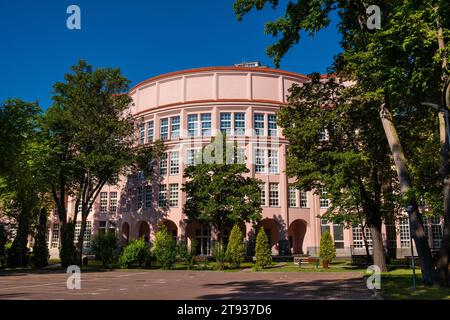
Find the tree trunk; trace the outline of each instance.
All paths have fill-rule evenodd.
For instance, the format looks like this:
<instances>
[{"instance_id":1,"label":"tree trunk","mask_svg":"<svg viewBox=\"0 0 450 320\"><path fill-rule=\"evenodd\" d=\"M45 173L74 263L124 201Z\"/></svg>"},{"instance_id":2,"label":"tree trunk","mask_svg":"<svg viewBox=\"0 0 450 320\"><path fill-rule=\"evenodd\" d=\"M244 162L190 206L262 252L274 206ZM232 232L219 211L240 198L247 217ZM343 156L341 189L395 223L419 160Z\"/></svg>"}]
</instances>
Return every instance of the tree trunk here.
<instances>
[{"instance_id":1,"label":"tree trunk","mask_svg":"<svg viewBox=\"0 0 450 320\"><path fill-rule=\"evenodd\" d=\"M408 213L411 224L411 234L414 240L421 265L422 273L422 278L425 285L432 285L434 278L434 273L431 252L425 235L421 216L415 199L409 195L412 185L410 176L401 144L390 113L385 104L380 106L380 117L395 165L402 195L409 197L409 204L413 208L412 213Z\"/></svg>"},{"instance_id":2,"label":"tree trunk","mask_svg":"<svg viewBox=\"0 0 450 320\"><path fill-rule=\"evenodd\" d=\"M365 232L366 226L365 227L362 223L361 225L362 235L366 252L366 257L368 262L370 258L370 251L369 246Z\"/></svg>"},{"instance_id":3,"label":"tree trunk","mask_svg":"<svg viewBox=\"0 0 450 320\"><path fill-rule=\"evenodd\" d=\"M82 218L81 223L79 236L78 237L76 255L76 262L81 268L82 264L83 245L84 241L84 234L86 229L87 217L89 212L88 209L83 206L82 213ZM86 214L85 210L86 211L88 212Z\"/></svg>"},{"instance_id":4,"label":"tree trunk","mask_svg":"<svg viewBox=\"0 0 450 320\"><path fill-rule=\"evenodd\" d=\"M388 270L385 257L384 250L383 241L381 232L381 228L377 226L371 226L369 227L372 239L373 253L373 264L379 267L381 272L387 272Z\"/></svg>"}]
</instances>

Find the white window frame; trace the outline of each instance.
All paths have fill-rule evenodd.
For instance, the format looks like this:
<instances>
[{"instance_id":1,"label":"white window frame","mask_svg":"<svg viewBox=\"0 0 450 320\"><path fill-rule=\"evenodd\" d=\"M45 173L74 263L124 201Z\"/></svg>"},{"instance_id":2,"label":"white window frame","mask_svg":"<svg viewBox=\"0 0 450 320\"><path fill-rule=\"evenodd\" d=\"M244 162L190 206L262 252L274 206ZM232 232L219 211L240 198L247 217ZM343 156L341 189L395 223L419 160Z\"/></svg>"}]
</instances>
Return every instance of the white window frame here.
<instances>
[{"instance_id":1,"label":"white window frame","mask_svg":"<svg viewBox=\"0 0 450 320\"><path fill-rule=\"evenodd\" d=\"M230 112L220 112L219 116L220 118L220 131L223 133L221 134L226 133L226 135L231 135L232 131L232 113ZM229 126L225 126L226 123Z\"/></svg>"},{"instance_id":2,"label":"white window frame","mask_svg":"<svg viewBox=\"0 0 450 320\"><path fill-rule=\"evenodd\" d=\"M169 140L169 118L163 118L161 119L160 120L160 140Z\"/></svg>"},{"instance_id":3,"label":"white window frame","mask_svg":"<svg viewBox=\"0 0 450 320\"><path fill-rule=\"evenodd\" d=\"M255 135L258 136L264 136L265 134L265 114L263 113L254 113L254 114L253 118ZM262 116L262 120L261 118Z\"/></svg>"},{"instance_id":4,"label":"white window frame","mask_svg":"<svg viewBox=\"0 0 450 320\"><path fill-rule=\"evenodd\" d=\"M174 184L169 184L169 207L178 207L179 193L179 187L178 183Z\"/></svg>"},{"instance_id":5,"label":"white window frame","mask_svg":"<svg viewBox=\"0 0 450 320\"><path fill-rule=\"evenodd\" d=\"M117 197L118 193L116 192L110 192L109 197L109 211L112 212L116 212L117 210Z\"/></svg>"},{"instance_id":6,"label":"white window frame","mask_svg":"<svg viewBox=\"0 0 450 320\"><path fill-rule=\"evenodd\" d=\"M147 122L147 142L149 143L153 142L154 138L154 121L152 120Z\"/></svg>"},{"instance_id":7,"label":"white window frame","mask_svg":"<svg viewBox=\"0 0 450 320\"><path fill-rule=\"evenodd\" d=\"M170 135L170 139L176 139L180 137L180 129L181 119L179 115L175 116L172 116L170 119L171 126Z\"/></svg>"},{"instance_id":8,"label":"white window frame","mask_svg":"<svg viewBox=\"0 0 450 320\"><path fill-rule=\"evenodd\" d=\"M191 137L196 137L198 136L199 122L198 120L199 116L198 114L188 114L188 136Z\"/></svg>"},{"instance_id":9,"label":"white window frame","mask_svg":"<svg viewBox=\"0 0 450 320\"><path fill-rule=\"evenodd\" d=\"M267 156L268 162L267 160L269 174L278 174L279 172L279 161L278 150L276 149L268 149L267 152Z\"/></svg>"},{"instance_id":10,"label":"white window frame","mask_svg":"<svg viewBox=\"0 0 450 320\"><path fill-rule=\"evenodd\" d=\"M145 207L147 208L151 208L152 206L152 187L148 185L144 187L145 193Z\"/></svg>"},{"instance_id":11,"label":"white window frame","mask_svg":"<svg viewBox=\"0 0 450 320\"><path fill-rule=\"evenodd\" d=\"M268 114L268 136L278 136L277 119L276 115L274 114Z\"/></svg>"},{"instance_id":12,"label":"white window frame","mask_svg":"<svg viewBox=\"0 0 450 320\"><path fill-rule=\"evenodd\" d=\"M302 190L300 190L300 207L303 208L308 208L309 206L308 199L308 195L306 191Z\"/></svg>"},{"instance_id":13,"label":"white window frame","mask_svg":"<svg viewBox=\"0 0 450 320\"><path fill-rule=\"evenodd\" d=\"M237 136L244 136L245 134L245 113L243 112L235 112L234 115L234 135Z\"/></svg>"},{"instance_id":14,"label":"white window frame","mask_svg":"<svg viewBox=\"0 0 450 320\"><path fill-rule=\"evenodd\" d=\"M178 175L180 171L180 164L179 151L171 151L170 154L170 175Z\"/></svg>"},{"instance_id":15,"label":"white window frame","mask_svg":"<svg viewBox=\"0 0 450 320\"><path fill-rule=\"evenodd\" d=\"M272 207L279 207L280 205L280 200L279 183L269 183L269 206Z\"/></svg>"},{"instance_id":16,"label":"white window frame","mask_svg":"<svg viewBox=\"0 0 450 320\"><path fill-rule=\"evenodd\" d=\"M293 208L298 207L297 198L297 190L294 185L288 185L288 207L289 207Z\"/></svg>"},{"instance_id":17,"label":"white window frame","mask_svg":"<svg viewBox=\"0 0 450 320\"><path fill-rule=\"evenodd\" d=\"M107 212L108 198L108 193L106 192L100 192L100 213L105 213Z\"/></svg>"},{"instance_id":18,"label":"white window frame","mask_svg":"<svg viewBox=\"0 0 450 320\"><path fill-rule=\"evenodd\" d=\"M202 113L201 115L200 113L201 125L201 135L205 137L208 137L212 135L212 117L211 113Z\"/></svg>"},{"instance_id":19,"label":"white window frame","mask_svg":"<svg viewBox=\"0 0 450 320\"><path fill-rule=\"evenodd\" d=\"M159 187L158 198L158 207L163 208L167 207L167 185L163 184L162 183Z\"/></svg>"}]
</instances>

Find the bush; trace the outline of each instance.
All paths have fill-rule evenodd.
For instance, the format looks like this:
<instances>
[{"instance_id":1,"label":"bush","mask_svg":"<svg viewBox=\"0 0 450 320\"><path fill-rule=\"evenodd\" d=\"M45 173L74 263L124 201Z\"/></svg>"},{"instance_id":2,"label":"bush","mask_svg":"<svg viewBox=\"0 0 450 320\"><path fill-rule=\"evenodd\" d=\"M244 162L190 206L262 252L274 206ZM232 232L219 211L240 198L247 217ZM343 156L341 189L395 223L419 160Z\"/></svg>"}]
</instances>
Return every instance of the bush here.
<instances>
[{"instance_id":1,"label":"bush","mask_svg":"<svg viewBox=\"0 0 450 320\"><path fill-rule=\"evenodd\" d=\"M227 247L226 254L226 258L233 267L238 268L245 259L246 255L246 251L243 234L242 234L241 230L236 223L232 229Z\"/></svg>"},{"instance_id":2,"label":"bush","mask_svg":"<svg viewBox=\"0 0 450 320\"><path fill-rule=\"evenodd\" d=\"M37 227L37 231L35 236L35 240L33 248L33 251L31 255L31 262L34 267L39 268L44 267L48 265L49 253L46 240L47 224L47 213L45 208L41 208L39 215L39 222Z\"/></svg>"},{"instance_id":3,"label":"bush","mask_svg":"<svg viewBox=\"0 0 450 320\"><path fill-rule=\"evenodd\" d=\"M13 251L12 247L13 243L12 241L8 242L7 242L4 247L5 261L5 266L8 267L12 267L13 265L12 266L13 255Z\"/></svg>"},{"instance_id":4,"label":"bush","mask_svg":"<svg viewBox=\"0 0 450 320\"><path fill-rule=\"evenodd\" d=\"M7 239L5 230L3 225L0 225L0 268L6 266L6 251L5 247Z\"/></svg>"},{"instance_id":5,"label":"bush","mask_svg":"<svg viewBox=\"0 0 450 320\"><path fill-rule=\"evenodd\" d=\"M256 270L258 270L262 269L271 264L272 260L271 253L271 249L267 236L265 232L262 228L260 228L256 240L256 244L255 253L256 259L255 266Z\"/></svg>"},{"instance_id":6,"label":"bush","mask_svg":"<svg viewBox=\"0 0 450 320\"><path fill-rule=\"evenodd\" d=\"M168 232L167 228L165 226L161 226L158 232L156 233L153 251L156 260L163 269L171 269L175 261L177 255L176 244L172 236Z\"/></svg>"},{"instance_id":7,"label":"bush","mask_svg":"<svg viewBox=\"0 0 450 320\"><path fill-rule=\"evenodd\" d=\"M226 257L226 251L225 246L218 242L217 242L212 246L211 251L212 255L216 262L216 268L220 270L223 270L225 265Z\"/></svg>"},{"instance_id":8,"label":"bush","mask_svg":"<svg viewBox=\"0 0 450 320\"><path fill-rule=\"evenodd\" d=\"M319 257L325 261L331 262L336 256L336 251L333 240L329 231L326 231L322 236L320 242L319 253Z\"/></svg>"},{"instance_id":9,"label":"bush","mask_svg":"<svg viewBox=\"0 0 450 320\"><path fill-rule=\"evenodd\" d=\"M194 265L195 265L196 261L195 259L196 255L195 256L196 241L192 239L190 248L188 247L186 242L179 242L178 246L177 247L178 251L178 255L183 261L186 265L188 270L191 270Z\"/></svg>"},{"instance_id":10,"label":"bush","mask_svg":"<svg viewBox=\"0 0 450 320\"><path fill-rule=\"evenodd\" d=\"M150 248L147 242L142 238L137 240L131 241L123 250L119 258L119 263L122 268L130 268L132 265L138 263L139 267L145 264L145 262L149 259L151 254L150 252Z\"/></svg>"},{"instance_id":11,"label":"bush","mask_svg":"<svg viewBox=\"0 0 450 320\"><path fill-rule=\"evenodd\" d=\"M100 233L94 236L92 243L92 251L95 255L97 260L99 260L102 262L102 266L105 268L112 262L116 261L118 245L116 235L112 232L105 233Z\"/></svg>"}]
</instances>

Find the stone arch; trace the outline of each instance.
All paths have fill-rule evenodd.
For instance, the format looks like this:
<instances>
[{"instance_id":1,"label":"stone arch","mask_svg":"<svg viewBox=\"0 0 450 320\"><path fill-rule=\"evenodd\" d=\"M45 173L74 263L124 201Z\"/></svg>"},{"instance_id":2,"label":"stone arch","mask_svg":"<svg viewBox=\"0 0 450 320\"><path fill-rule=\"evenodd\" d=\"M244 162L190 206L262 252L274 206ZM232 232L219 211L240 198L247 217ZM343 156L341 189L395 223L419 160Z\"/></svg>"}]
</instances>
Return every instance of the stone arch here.
<instances>
[{"instance_id":1,"label":"stone arch","mask_svg":"<svg viewBox=\"0 0 450 320\"><path fill-rule=\"evenodd\" d=\"M307 228L307 223L305 220L299 219L295 219L297 220L292 221L288 229L288 235L291 251L294 254L302 254L304 253L303 246L305 236Z\"/></svg>"},{"instance_id":2,"label":"stone arch","mask_svg":"<svg viewBox=\"0 0 450 320\"><path fill-rule=\"evenodd\" d=\"M150 228L149 224L145 221L142 221L142 220L137 223L136 227L138 238L144 237L144 240L147 242L151 241L150 240Z\"/></svg>"},{"instance_id":3,"label":"stone arch","mask_svg":"<svg viewBox=\"0 0 450 320\"><path fill-rule=\"evenodd\" d=\"M262 227L266 233L267 236L272 249L272 254L277 254L278 252L278 243L280 239L280 226L278 222L274 219L268 218L266 218L261 220L258 224L256 228L256 236L259 231Z\"/></svg>"},{"instance_id":4,"label":"stone arch","mask_svg":"<svg viewBox=\"0 0 450 320\"><path fill-rule=\"evenodd\" d=\"M176 241L178 234L178 228L176 224L172 220L166 219L160 223L160 225L164 225L167 229L170 235L172 235Z\"/></svg>"},{"instance_id":5,"label":"stone arch","mask_svg":"<svg viewBox=\"0 0 450 320\"><path fill-rule=\"evenodd\" d=\"M121 232L121 237L120 239L122 244L128 244L129 240L130 232L130 225L126 222L125 221L122 225Z\"/></svg>"}]
</instances>

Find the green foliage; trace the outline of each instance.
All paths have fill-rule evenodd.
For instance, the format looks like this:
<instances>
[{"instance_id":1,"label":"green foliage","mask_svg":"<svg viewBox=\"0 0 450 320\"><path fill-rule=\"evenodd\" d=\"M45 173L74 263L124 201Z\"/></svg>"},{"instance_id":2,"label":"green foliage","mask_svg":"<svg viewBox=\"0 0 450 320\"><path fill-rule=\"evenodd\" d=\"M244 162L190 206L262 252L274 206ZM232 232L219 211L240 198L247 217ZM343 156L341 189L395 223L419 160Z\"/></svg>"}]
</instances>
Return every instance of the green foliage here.
<instances>
[{"instance_id":1,"label":"green foliage","mask_svg":"<svg viewBox=\"0 0 450 320\"><path fill-rule=\"evenodd\" d=\"M256 241L255 254L256 260L255 265L255 269L258 270L262 269L270 265L272 261L271 247L269 243L268 238L263 228L260 228L257 235Z\"/></svg>"},{"instance_id":2,"label":"green foliage","mask_svg":"<svg viewBox=\"0 0 450 320\"><path fill-rule=\"evenodd\" d=\"M162 225L156 234L153 249L153 253L156 259L156 260L163 269L171 269L175 261L177 254L176 242L173 238L169 233L166 227Z\"/></svg>"},{"instance_id":3,"label":"green foliage","mask_svg":"<svg viewBox=\"0 0 450 320\"><path fill-rule=\"evenodd\" d=\"M0 268L6 266L6 259L5 246L7 241L6 232L4 227L1 223L0 226Z\"/></svg>"},{"instance_id":4,"label":"green foliage","mask_svg":"<svg viewBox=\"0 0 450 320\"><path fill-rule=\"evenodd\" d=\"M109 232L105 233L100 233L94 236L92 243L92 250L96 257L96 259L101 261L104 268L108 267L108 264L112 263L116 260L118 247L117 238L114 232Z\"/></svg>"},{"instance_id":5,"label":"green foliage","mask_svg":"<svg viewBox=\"0 0 450 320\"><path fill-rule=\"evenodd\" d=\"M235 224L232 229L226 251L226 258L232 266L236 268L240 266L241 263L245 260L246 254L246 250L244 241L244 237L240 228L239 225Z\"/></svg>"},{"instance_id":6,"label":"green foliage","mask_svg":"<svg viewBox=\"0 0 450 320\"><path fill-rule=\"evenodd\" d=\"M149 259L151 255L150 248L148 244L144 239L145 238L141 238L130 242L123 250L119 258L119 263L122 269L129 268L133 266L136 262L140 267Z\"/></svg>"},{"instance_id":7,"label":"green foliage","mask_svg":"<svg viewBox=\"0 0 450 320\"><path fill-rule=\"evenodd\" d=\"M226 254L226 248L223 244L219 242L215 242L212 247L211 250L212 255L216 262L216 267L218 270L222 270L225 268Z\"/></svg>"},{"instance_id":8,"label":"green foliage","mask_svg":"<svg viewBox=\"0 0 450 320\"><path fill-rule=\"evenodd\" d=\"M190 246L189 248L187 244L187 243L183 241L180 241L177 246L178 254L179 257L183 260L186 265L187 269L190 270L192 269L196 262L195 257L197 256L195 255L196 241L192 239Z\"/></svg>"},{"instance_id":9,"label":"green foliage","mask_svg":"<svg viewBox=\"0 0 450 320\"><path fill-rule=\"evenodd\" d=\"M48 265L49 253L46 240L47 226L47 212L45 208L41 208L39 215L39 222L37 227L37 231L34 238L35 242L34 243L33 250L31 258L32 265L35 267L40 268Z\"/></svg>"},{"instance_id":10,"label":"green foliage","mask_svg":"<svg viewBox=\"0 0 450 320\"><path fill-rule=\"evenodd\" d=\"M333 240L329 231L325 231L327 232L323 233L320 242L319 253L319 257L324 260L330 262L336 257L336 251Z\"/></svg>"}]
</instances>

